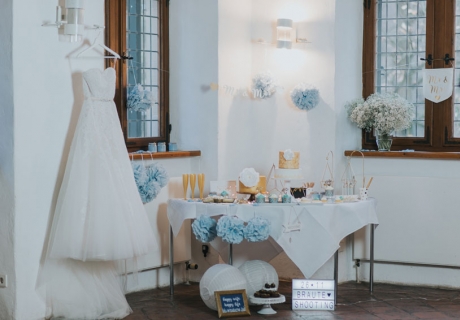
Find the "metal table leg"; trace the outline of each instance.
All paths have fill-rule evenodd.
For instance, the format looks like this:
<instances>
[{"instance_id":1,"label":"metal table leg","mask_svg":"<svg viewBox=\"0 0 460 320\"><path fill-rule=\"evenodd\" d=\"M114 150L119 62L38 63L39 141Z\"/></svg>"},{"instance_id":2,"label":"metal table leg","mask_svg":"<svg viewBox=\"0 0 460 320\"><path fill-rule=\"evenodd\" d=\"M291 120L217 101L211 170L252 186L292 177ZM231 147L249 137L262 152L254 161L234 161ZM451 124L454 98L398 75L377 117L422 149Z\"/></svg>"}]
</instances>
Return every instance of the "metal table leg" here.
<instances>
[{"instance_id":1,"label":"metal table leg","mask_svg":"<svg viewBox=\"0 0 460 320\"><path fill-rule=\"evenodd\" d=\"M170 225L169 236L169 245L170 265L170 295L174 295L174 246L173 248L174 241L173 237L174 237L172 228Z\"/></svg>"},{"instance_id":2,"label":"metal table leg","mask_svg":"<svg viewBox=\"0 0 460 320\"><path fill-rule=\"evenodd\" d=\"M229 244L229 255L228 257L229 265L233 265L233 245L231 244Z\"/></svg>"},{"instance_id":3,"label":"metal table leg","mask_svg":"<svg viewBox=\"0 0 460 320\"><path fill-rule=\"evenodd\" d=\"M370 224L371 228L370 237L370 265L369 284L369 289L372 294L373 290L374 270L374 238L375 224Z\"/></svg>"},{"instance_id":4,"label":"metal table leg","mask_svg":"<svg viewBox=\"0 0 460 320\"><path fill-rule=\"evenodd\" d=\"M338 281L338 255L339 251L337 250L334 255L334 289L335 287L334 294L334 299L336 305L337 303L337 299Z\"/></svg>"}]
</instances>

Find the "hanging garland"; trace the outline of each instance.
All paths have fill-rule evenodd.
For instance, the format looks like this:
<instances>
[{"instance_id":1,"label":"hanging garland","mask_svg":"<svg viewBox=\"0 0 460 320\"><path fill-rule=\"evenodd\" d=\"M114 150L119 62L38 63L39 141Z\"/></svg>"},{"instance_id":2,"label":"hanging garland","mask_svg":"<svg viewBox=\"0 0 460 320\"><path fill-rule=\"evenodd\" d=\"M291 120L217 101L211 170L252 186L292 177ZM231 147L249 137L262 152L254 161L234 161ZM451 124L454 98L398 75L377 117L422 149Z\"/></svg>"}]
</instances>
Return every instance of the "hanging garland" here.
<instances>
[{"instance_id":1,"label":"hanging garland","mask_svg":"<svg viewBox=\"0 0 460 320\"><path fill-rule=\"evenodd\" d=\"M291 99L295 106L302 110L308 111L312 109L318 105L319 101L319 91L314 86L304 83L300 83L292 90L291 95Z\"/></svg>"},{"instance_id":2,"label":"hanging garland","mask_svg":"<svg viewBox=\"0 0 460 320\"><path fill-rule=\"evenodd\" d=\"M205 215L202 215L196 219L192 224L192 230L197 240L206 243L210 242L215 239L217 235L217 231L216 227L217 225L216 221L210 217Z\"/></svg>"}]
</instances>

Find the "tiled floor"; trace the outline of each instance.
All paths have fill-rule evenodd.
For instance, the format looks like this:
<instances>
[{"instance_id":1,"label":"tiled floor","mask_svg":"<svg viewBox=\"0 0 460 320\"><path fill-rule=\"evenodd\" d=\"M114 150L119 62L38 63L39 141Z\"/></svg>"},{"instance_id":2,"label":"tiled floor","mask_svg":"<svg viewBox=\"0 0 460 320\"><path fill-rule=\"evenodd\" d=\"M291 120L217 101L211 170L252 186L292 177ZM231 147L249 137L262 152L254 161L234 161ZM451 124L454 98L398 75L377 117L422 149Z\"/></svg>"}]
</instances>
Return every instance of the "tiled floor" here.
<instances>
[{"instance_id":1,"label":"tiled floor","mask_svg":"<svg viewBox=\"0 0 460 320\"><path fill-rule=\"evenodd\" d=\"M316 319L320 320L333 319L351 319L355 320L364 319L431 319L460 319L460 291L380 284L374 284L374 293L370 294L366 285L350 282L339 286L336 311L309 311L295 312L291 310L291 282L281 282L278 290L286 296L286 303L272 306L278 313L274 315L261 316L257 312L261 307L251 306L251 318L264 319ZM200 298L198 284L194 282L191 286L181 285L176 285L174 299L169 296L169 287L130 294L127 297L134 313L127 317L126 320L168 319L191 319L195 320L218 319L217 312L207 308Z\"/></svg>"}]
</instances>

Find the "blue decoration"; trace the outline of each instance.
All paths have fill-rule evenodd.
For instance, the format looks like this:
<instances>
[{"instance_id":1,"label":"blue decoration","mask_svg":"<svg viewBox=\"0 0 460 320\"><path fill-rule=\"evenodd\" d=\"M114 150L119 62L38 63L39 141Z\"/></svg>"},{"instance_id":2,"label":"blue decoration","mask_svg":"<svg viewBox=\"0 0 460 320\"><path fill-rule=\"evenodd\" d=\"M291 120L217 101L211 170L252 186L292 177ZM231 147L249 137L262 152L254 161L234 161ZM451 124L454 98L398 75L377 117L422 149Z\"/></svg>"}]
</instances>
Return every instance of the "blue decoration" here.
<instances>
[{"instance_id":1,"label":"blue decoration","mask_svg":"<svg viewBox=\"0 0 460 320\"><path fill-rule=\"evenodd\" d=\"M142 165L138 163L132 162L132 165L134 176L135 181L137 186L142 185L144 185L147 181L148 179L145 167Z\"/></svg>"},{"instance_id":2,"label":"blue decoration","mask_svg":"<svg viewBox=\"0 0 460 320\"><path fill-rule=\"evenodd\" d=\"M134 177L139 193L143 203L148 203L155 199L160 192L162 187L166 186L169 180L169 177L165 169L159 163L155 163L146 167L144 165L132 162L132 165Z\"/></svg>"},{"instance_id":3,"label":"blue decoration","mask_svg":"<svg viewBox=\"0 0 460 320\"><path fill-rule=\"evenodd\" d=\"M270 75L272 74L268 72L266 73L261 73L254 76L252 90L254 98L259 98L264 99L268 98L273 95L276 91L276 81L272 75Z\"/></svg>"},{"instance_id":4,"label":"blue decoration","mask_svg":"<svg viewBox=\"0 0 460 320\"><path fill-rule=\"evenodd\" d=\"M222 240L231 244L237 244L241 243L244 238L244 224L243 220L242 220L237 217L223 216L218 220L217 227L217 235L222 238Z\"/></svg>"},{"instance_id":5,"label":"blue decoration","mask_svg":"<svg viewBox=\"0 0 460 320\"><path fill-rule=\"evenodd\" d=\"M269 236L270 232L270 223L267 219L259 217L255 217L248 221L247 225L244 229L244 237L250 242L257 242L267 240Z\"/></svg>"},{"instance_id":6,"label":"blue decoration","mask_svg":"<svg viewBox=\"0 0 460 320\"><path fill-rule=\"evenodd\" d=\"M127 102L128 110L138 112L144 112L150 109L155 103L151 92L143 89L143 87L139 84L131 89L129 93L127 98Z\"/></svg>"},{"instance_id":7,"label":"blue decoration","mask_svg":"<svg viewBox=\"0 0 460 320\"><path fill-rule=\"evenodd\" d=\"M159 184L161 188L166 186L169 180L169 176L167 172L162 165L161 165L157 163L153 163L153 164L147 166L146 169L147 175L149 179L155 181Z\"/></svg>"},{"instance_id":8,"label":"blue decoration","mask_svg":"<svg viewBox=\"0 0 460 320\"><path fill-rule=\"evenodd\" d=\"M198 241L205 242L210 242L216 238L217 234L217 228L216 230L217 222L210 217L205 215L202 215L196 219L192 224L192 229L195 236Z\"/></svg>"},{"instance_id":9,"label":"blue decoration","mask_svg":"<svg viewBox=\"0 0 460 320\"><path fill-rule=\"evenodd\" d=\"M291 98L295 106L302 110L306 110L307 111L312 109L318 105L319 101L319 91L314 86L302 83L300 83L292 90L291 94Z\"/></svg>"}]
</instances>

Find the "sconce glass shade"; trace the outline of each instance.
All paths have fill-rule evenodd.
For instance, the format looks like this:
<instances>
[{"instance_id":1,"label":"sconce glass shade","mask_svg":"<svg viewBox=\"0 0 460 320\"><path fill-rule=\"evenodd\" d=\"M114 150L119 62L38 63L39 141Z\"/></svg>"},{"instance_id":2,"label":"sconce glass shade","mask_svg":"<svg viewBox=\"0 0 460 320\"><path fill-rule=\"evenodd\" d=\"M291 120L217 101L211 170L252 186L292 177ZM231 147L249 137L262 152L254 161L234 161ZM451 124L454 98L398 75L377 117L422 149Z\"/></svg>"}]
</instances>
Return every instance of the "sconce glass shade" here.
<instances>
[{"instance_id":1,"label":"sconce glass shade","mask_svg":"<svg viewBox=\"0 0 460 320\"><path fill-rule=\"evenodd\" d=\"M84 5L83 0L65 0L66 14L66 22L67 22L64 26L64 34L69 37L70 42L76 42L81 40L84 29L84 8L83 10Z\"/></svg>"},{"instance_id":2,"label":"sconce glass shade","mask_svg":"<svg viewBox=\"0 0 460 320\"><path fill-rule=\"evenodd\" d=\"M291 19L278 19L277 22L277 48L282 48L291 49L292 47L293 22Z\"/></svg>"}]
</instances>

